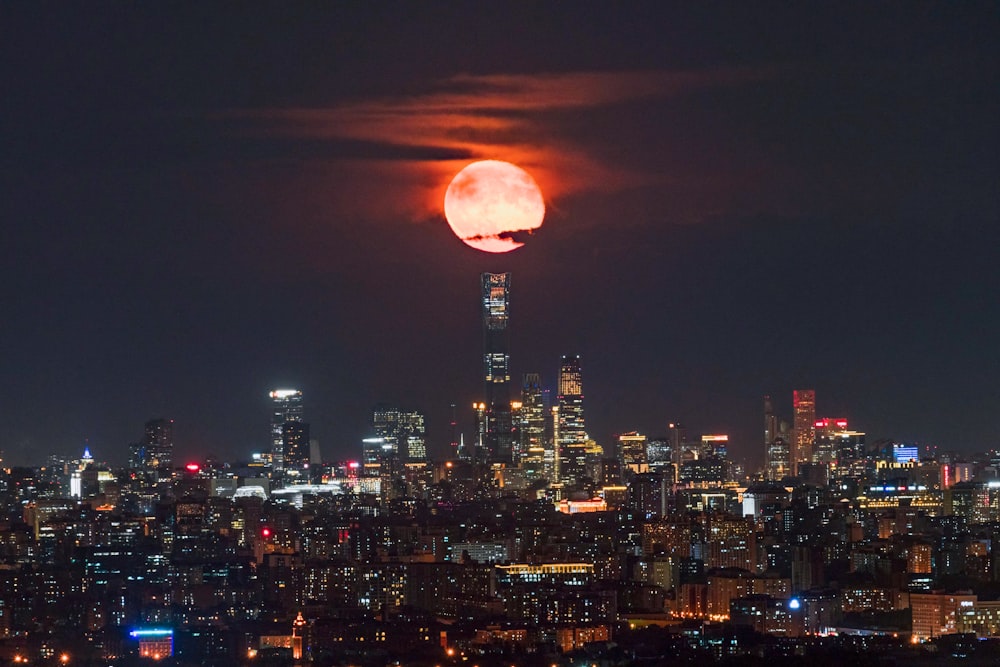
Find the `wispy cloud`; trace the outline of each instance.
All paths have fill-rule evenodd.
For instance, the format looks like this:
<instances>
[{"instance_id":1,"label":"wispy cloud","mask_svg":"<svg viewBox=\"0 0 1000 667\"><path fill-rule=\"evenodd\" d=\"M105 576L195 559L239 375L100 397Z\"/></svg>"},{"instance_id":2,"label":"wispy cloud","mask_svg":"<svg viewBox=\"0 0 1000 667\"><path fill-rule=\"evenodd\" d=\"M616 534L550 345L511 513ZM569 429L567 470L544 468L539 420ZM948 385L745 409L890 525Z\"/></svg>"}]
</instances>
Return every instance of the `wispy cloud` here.
<instances>
[{"instance_id":1,"label":"wispy cloud","mask_svg":"<svg viewBox=\"0 0 1000 667\"><path fill-rule=\"evenodd\" d=\"M680 72L648 71L587 72L527 75L458 75L429 84L426 89L407 95L355 101L326 108L295 108L235 111L226 114L227 120L240 120L241 131L264 137L329 143L329 157L347 164L366 178L382 178L394 194L393 200L411 212L416 201L425 214L439 213L443 194L451 177L471 160L491 158L511 161L530 171L551 203L579 192L612 192L654 183L655 176L601 159L587 143L561 130L559 124L566 116L623 104L684 94L702 89L747 84L774 76L772 71L738 69ZM338 155L337 147L350 144L352 151Z\"/></svg>"}]
</instances>

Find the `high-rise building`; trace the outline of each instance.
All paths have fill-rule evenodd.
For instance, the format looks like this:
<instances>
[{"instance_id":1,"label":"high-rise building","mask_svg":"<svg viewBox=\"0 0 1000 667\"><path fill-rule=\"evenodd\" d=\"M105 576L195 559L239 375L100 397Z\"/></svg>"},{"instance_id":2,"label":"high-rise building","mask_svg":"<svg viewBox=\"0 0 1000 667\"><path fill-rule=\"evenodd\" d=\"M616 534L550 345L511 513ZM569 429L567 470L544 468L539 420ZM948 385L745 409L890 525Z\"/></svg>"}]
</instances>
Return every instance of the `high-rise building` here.
<instances>
[{"instance_id":1,"label":"high-rise building","mask_svg":"<svg viewBox=\"0 0 1000 667\"><path fill-rule=\"evenodd\" d=\"M567 484L577 481L583 476L586 467L587 441L583 406L582 373L579 355L564 355L561 360L558 382L558 445L561 462L560 469L561 481Z\"/></svg>"},{"instance_id":2,"label":"high-rise building","mask_svg":"<svg viewBox=\"0 0 1000 667\"><path fill-rule=\"evenodd\" d=\"M674 465L680 465L684 457L683 455L687 444L686 427L682 424L674 422L668 424L668 439L672 458Z\"/></svg>"},{"instance_id":3,"label":"high-rise building","mask_svg":"<svg viewBox=\"0 0 1000 667\"><path fill-rule=\"evenodd\" d=\"M542 476L542 465L544 461L546 421L547 412L545 408L544 395L541 386L540 374L536 373L526 373L523 377L521 397L520 428L519 426L520 444L518 450L518 462L529 471L529 476Z\"/></svg>"},{"instance_id":4,"label":"high-rise building","mask_svg":"<svg viewBox=\"0 0 1000 667\"><path fill-rule=\"evenodd\" d=\"M271 406L271 461L272 469L279 472L283 470L285 466L284 460L285 452L284 427L286 422L302 422L303 416L302 391L294 389L277 389L270 392Z\"/></svg>"},{"instance_id":5,"label":"high-rise building","mask_svg":"<svg viewBox=\"0 0 1000 667\"><path fill-rule=\"evenodd\" d=\"M830 465L838 461L840 440L838 433L846 432L848 423L845 418L823 418L815 420L813 428L814 435L811 462Z\"/></svg>"},{"instance_id":6,"label":"high-rise building","mask_svg":"<svg viewBox=\"0 0 1000 667\"><path fill-rule=\"evenodd\" d=\"M634 474L648 472L649 466L646 449L647 437L640 433L634 431L618 435L618 455L623 470L627 470Z\"/></svg>"},{"instance_id":7,"label":"high-rise building","mask_svg":"<svg viewBox=\"0 0 1000 667\"><path fill-rule=\"evenodd\" d=\"M400 445L405 453L405 459L409 462L425 462L427 457L426 446L426 432L425 417L423 413L415 410L400 411L399 431Z\"/></svg>"},{"instance_id":8,"label":"high-rise building","mask_svg":"<svg viewBox=\"0 0 1000 667\"><path fill-rule=\"evenodd\" d=\"M510 394L509 313L510 273L493 274L484 272L481 276L484 350L484 401L486 405L484 415L485 423L482 430L484 436L482 445L490 461L511 462L515 427L512 421L510 407L511 398Z\"/></svg>"},{"instance_id":9,"label":"high-rise building","mask_svg":"<svg viewBox=\"0 0 1000 667\"><path fill-rule=\"evenodd\" d=\"M772 401L770 395L764 395L764 434L765 456L765 478L772 481L779 481L791 474L791 459L789 443L779 430L779 423L773 409Z\"/></svg>"},{"instance_id":10,"label":"high-rise building","mask_svg":"<svg viewBox=\"0 0 1000 667\"><path fill-rule=\"evenodd\" d=\"M151 470L168 470L172 467L173 437L173 420L160 418L151 420L145 423L143 446L145 467Z\"/></svg>"},{"instance_id":11,"label":"high-rise building","mask_svg":"<svg viewBox=\"0 0 1000 667\"><path fill-rule=\"evenodd\" d=\"M815 437L816 406L815 405L815 391L811 389L793 391L794 435L794 440L791 455L793 470L793 474L797 474L799 462L811 462Z\"/></svg>"},{"instance_id":12,"label":"high-rise building","mask_svg":"<svg viewBox=\"0 0 1000 667\"><path fill-rule=\"evenodd\" d=\"M393 445L393 449L404 462L420 462L426 460L426 435L425 418L422 412L414 410L404 410L392 405L382 403L375 406L372 413L372 424L374 435L381 438Z\"/></svg>"},{"instance_id":13,"label":"high-rise building","mask_svg":"<svg viewBox=\"0 0 1000 667\"><path fill-rule=\"evenodd\" d=\"M288 421L283 424L282 431L282 446L284 467L288 469L292 468L301 469L307 468L310 462L310 431L309 424L301 421Z\"/></svg>"}]
</instances>

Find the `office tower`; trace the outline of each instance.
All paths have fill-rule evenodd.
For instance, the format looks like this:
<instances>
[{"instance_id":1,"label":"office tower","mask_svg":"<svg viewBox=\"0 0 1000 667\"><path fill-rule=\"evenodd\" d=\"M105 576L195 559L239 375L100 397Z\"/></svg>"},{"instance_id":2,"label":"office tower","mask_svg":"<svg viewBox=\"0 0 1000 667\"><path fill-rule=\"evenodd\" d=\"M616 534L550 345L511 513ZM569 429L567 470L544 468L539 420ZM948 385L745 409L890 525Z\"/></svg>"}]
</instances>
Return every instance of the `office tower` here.
<instances>
[{"instance_id":1,"label":"office tower","mask_svg":"<svg viewBox=\"0 0 1000 667\"><path fill-rule=\"evenodd\" d=\"M519 467L523 454L521 443L521 429L523 406L522 400L512 400L510 403L511 425L511 461L515 467Z\"/></svg>"},{"instance_id":2,"label":"office tower","mask_svg":"<svg viewBox=\"0 0 1000 667\"><path fill-rule=\"evenodd\" d=\"M815 437L815 422L816 418L815 399L815 390L793 390L794 440L791 453L792 473L797 474L798 462L811 462Z\"/></svg>"},{"instance_id":3,"label":"office tower","mask_svg":"<svg viewBox=\"0 0 1000 667\"><path fill-rule=\"evenodd\" d=\"M646 450L647 440L646 436L634 431L618 435L618 456L622 469L634 474L648 472L649 468L649 463Z\"/></svg>"},{"instance_id":4,"label":"office tower","mask_svg":"<svg viewBox=\"0 0 1000 667\"><path fill-rule=\"evenodd\" d=\"M813 457L813 462L827 465L835 464L842 469L838 472L844 473L847 466L864 458L864 445L865 433L848 430L848 421L844 418L822 418L816 420L814 425L815 433L815 443ZM912 451L916 459L916 447Z\"/></svg>"},{"instance_id":5,"label":"office tower","mask_svg":"<svg viewBox=\"0 0 1000 667\"><path fill-rule=\"evenodd\" d=\"M497 274L483 273L481 277L484 351L484 401L486 405L483 429L485 454L490 461L511 462L513 441L513 425L510 410L509 332L508 327L509 307L510 273Z\"/></svg>"},{"instance_id":6,"label":"office tower","mask_svg":"<svg viewBox=\"0 0 1000 667\"><path fill-rule=\"evenodd\" d=\"M398 457L395 441L380 436L362 439L362 455L363 475L368 476L379 476L395 467Z\"/></svg>"},{"instance_id":7,"label":"office tower","mask_svg":"<svg viewBox=\"0 0 1000 667\"><path fill-rule=\"evenodd\" d=\"M581 363L578 355L564 355L561 360L558 382L558 440L561 481L568 484L578 481L583 477L586 465L586 449L587 437L584 418Z\"/></svg>"},{"instance_id":8,"label":"office tower","mask_svg":"<svg viewBox=\"0 0 1000 667\"><path fill-rule=\"evenodd\" d=\"M812 463L829 464L837 462L839 447L839 438L837 434L847 430L847 420L843 418L822 418L814 421L814 446L811 459Z\"/></svg>"},{"instance_id":9,"label":"office tower","mask_svg":"<svg viewBox=\"0 0 1000 667\"><path fill-rule=\"evenodd\" d=\"M284 469L284 426L286 422L300 422L303 418L302 392L295 389L277 389L270 392L271 404L271 461L272 469L279 472Z\"/></svg>"},{"instance_id":10,"label":"office tower","mask_svg":"<svg viewBox=\"0 0 1000 667\"><path fill-rule=\"evenodd\" d=\"M543 475L543 468L545 449L546 412L543 392L541 386L540 375L536 373L528 373L523 376L521 395L520 430L520 443L519 452L521 465L528 470L529 477L539 477Z\"/></svg>"},{"instance_id":11,"label":"office tower","mask_svg":"<svg viewBox=\"0 0 1000 667\"><path fill-rule=\"evenodd\" d=\"M372 432L375 437L380 438L384 441L391 444L395 452L403 452L399 445L399 432L400 410L396 406L384 403L379 403L374 406L372 410Z\"/></svg>"},{"instance_id":12,"label":"office tower","mask_svg":"<svg viewBox=\"0 0 1000 667\"><path fill-rule=\"evenodd\" d=\"M301 421L286 421L282 427L282 457L285 469L302 469L307 468L310 462L310 431L309 424Z\"/></svg>"},{"instance_id":13,"label":"office tower","mask_svg":"<svg viewBox=\"0 0 1000 667\"><path fill-rule=\"evenodd\" d=\"M774 412L770 395L764 395L764 434L765 456L765 478L772 481L779 481L792 474L791 457L789 439L780 431L777 417Z\"/></svg>"},{"instance_id":14,"label":"office tower","mask_svg":"<svg viewBox=\"0 0 1000 667\"><path fill-rule=\"evenodd\" d=\"M660 436L647 440L646 445L646 455L650 470L655 472L659 472L670 468L672 460L670 442L668 437L664 436Z\"/></svg>"},{"instance_id":15,"label":"office tower","mask_svg":"<svg viewBox=\"0 0 1000 667\"><path fill-rule=\"evenodd\" d=\"M712 457L724 459L727 457L728 449L729 436L725 434L710 434L701 436L701 443L699 451L699 458L703 458Z\"/></svg>"},{"instance_id":16,"label":"office tower","mask_svg":"<svg viewBox=\"0 0 1000 667\"><path fill-rule=\"evenodd\" d=\"M426 435L425 418L423 413L415 410L402 410L395 406L383 403L377 405L373 408L372 425L374 435L391 444L394 452L405 462L418 462L426 460Z\"/></svg>"},{"instance_id":17,"label":"office tower","mask_svg":"<svg viewBox=\"0 0 1000 667\"><path fill-rule=\"evenodd\" d=\"M789 441L779 435L772 440L767 449L766 476L768 480L775 481L779 481L792 474L790 451Z\"/></svg>"},{"instance_id":18,"label":"office tower","mask_svg":"<svg viewBox=\"0 0 1000 667\"><path fill-rule=\"evenodd\" d=\"M399 428L400 446L405 453L405 460L409 462L425 462L427 457L426 446L426 432L425 417L423 413L415 410L406 410L400 412Z\"/></svg>"},{"instance_id":19,"label":"office tower","mask_svg":"<svg viewBox=\"0 0 1000 667\"><path fill-rule=\"evenodd\" d=\"M143 460L147 469L169 471L172 465L173 437L173 420L161 419L148 420L145 424L143 446Z\"/></svg>"}]
</instances>

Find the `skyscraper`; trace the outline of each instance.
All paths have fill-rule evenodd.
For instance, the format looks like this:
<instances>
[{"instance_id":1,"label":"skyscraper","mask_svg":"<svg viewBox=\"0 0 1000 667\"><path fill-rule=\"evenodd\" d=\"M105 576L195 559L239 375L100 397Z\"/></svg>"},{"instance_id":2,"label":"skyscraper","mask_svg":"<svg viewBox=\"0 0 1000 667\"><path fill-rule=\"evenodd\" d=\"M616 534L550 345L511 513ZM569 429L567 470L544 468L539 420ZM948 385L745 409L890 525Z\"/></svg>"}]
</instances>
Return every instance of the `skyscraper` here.
<instances>
[{"instance_id":1,"label":"skyscraper","mask_svg":"<svg viewBox=\"0 0 1000 667\"><path fill-rule=\"evenodd\" d=\"M791 462L789 444L779 431L778 420L773 410L773 406L770 396L766 395L764 399L764 434L765 456L765 475L768 480L778 481L791 474Z\"/></svg>"},{"instance_id":2,"label":"skyscraper","mask_svg":"<svg viewBox=\"0 0 1000 667\"><path fill-rule=\"evenodd\" d=\"M160 418L151 420L145 423L143 446L144 458L147 468L151 470L169 470L172 466L173 436L173 420Z\"/></svg>"},{"instance_id":3,"label":"skyscraper","mask_svg":"<svg viewBox=\"0 0 1000 667\"><path fill-rule=\"evenodd\" d=\"M560 470L561 482L571 483L579 480L584 474L586 463L586 448L587 436L585 426L583 406L582 373L579 355L564 355L561 360L558 382L558 445L561 462Z\"/></svg>"},{"instance_id":4,"label":"skyscraper","mask_svg":"<svg viewBox=\"0 0 1000 667\"><path fill-rule=\"evenodd\" d=\"M543 476L543 469L545 446L545 429L547 412L545 408L544 396L541 386L540 374L536 373L528 373L523 376L521 396L520 443L518 450L519 458L518 462L526 468L530 477Z\"/></svg>"},{"instance_id":5,"label":"skyscraper","mask_svg":"<svg viewBox=\"0 0 1000 667\"><path fill-rule=\"evenodd\" d=\"M285 421L282 428L282 448L284 465L286 469L294 468L301 469L307 468L310 462L310 431L309 424L302 421Z\"/></svg>"},{"instance_id":6,"label":"skyscraper","mask_svg":"<svg viewBox=\"0 0 1000 667\"><path fill-rule=\"evenodd\" d=\"M302 392L295 389L276 389L269 393L272 402L271 409L271 460L272 470L280 472L284 469L285 449L284 426L286 422L301 422L303 417Z\"/></svg>"},{"instance_id":7,"label":"skyscraper","mask_svg":"<svg viewBox=\"0 0 1000 667\"><path fill-rule=\"evenodd\" d=\"M494 461L511 462L514 426L511 419L509 333L508 329L509 307L510 273L493 274L484 272L481 276L484 353L484 401L486 405L484 414L485 422L483 429L484 437L483 446L489 459Z\"/></svg>"},{"instance_id":8,"label":"skyscraper","mask_svg":"<svg viewBox=\"0 0 1000 667\"><path fill-rule=\"evenodd\" d=\"M415 410L402 410L395 406L383 403L376 405L373 409L372 425L375 436L382 438L393 445L393 449L403 462L418 462L426 460L426 437L425 418L423 413Z\"/></svg>"},{"instance_id":9,"label":"skyscraper","mask_svg":"<svg viewBox=\"0 0 1000 667\"><path fill-rule=\"evenodd\" d=\"M618 436L618 455L622 468L633 473L641 473L648 472L649 466L646 447L647 443L647 437L637 432L633 431Z\"/></svg>"},{"instance_id":10,"label":"skyscraper","mask_svg":"<svg viewBox=\"0 0 1000 667\"><path fill-rule=\"evenodd\" d=\"M791 455L793 469L792 473L797 474L799 462L811 462L815 437L816 410L815 405L815 391L811 389L793 391L794 435L794 440Z\"/></svg>"}]
</instances>

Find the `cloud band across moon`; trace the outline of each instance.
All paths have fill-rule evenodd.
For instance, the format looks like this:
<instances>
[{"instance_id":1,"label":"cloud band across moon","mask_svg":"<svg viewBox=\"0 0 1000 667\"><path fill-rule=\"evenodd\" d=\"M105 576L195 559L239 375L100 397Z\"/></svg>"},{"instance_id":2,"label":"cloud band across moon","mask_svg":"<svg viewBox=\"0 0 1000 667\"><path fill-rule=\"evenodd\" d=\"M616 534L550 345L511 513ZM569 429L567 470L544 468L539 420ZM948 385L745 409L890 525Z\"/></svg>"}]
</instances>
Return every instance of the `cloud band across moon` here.
<instances>
[{"instance_id":1,"label":"cloud band across moon","mask_svg":"<svg viewBox=\"0 0 1000 667\"><path fill-rule=\"evenodd\" d=\"M497 159L515 163L530 171L552 206L563 197L581 193L608 193L657 184L662 176L605 156L572 126L583 115L624 105L722 87L746 85L774 77L771 70L730 69L706 71L676 72L653 71L579 72L532 75L511 74L461 75L427 83L425 90L408 95L359 100L325 108L233 110L219 116L243 137L326 144L332 151L323 151L325 158L384 181L399 209L382 212L421 218L440 216L442 199L450 179L472 159ZM346 148L341 155L334 152L338 144ZM601 134L600 125L593 125L592 133Z\"/></svg>"}]
</instances>

